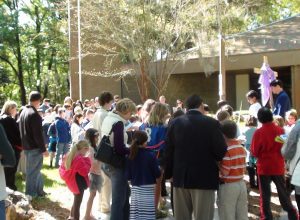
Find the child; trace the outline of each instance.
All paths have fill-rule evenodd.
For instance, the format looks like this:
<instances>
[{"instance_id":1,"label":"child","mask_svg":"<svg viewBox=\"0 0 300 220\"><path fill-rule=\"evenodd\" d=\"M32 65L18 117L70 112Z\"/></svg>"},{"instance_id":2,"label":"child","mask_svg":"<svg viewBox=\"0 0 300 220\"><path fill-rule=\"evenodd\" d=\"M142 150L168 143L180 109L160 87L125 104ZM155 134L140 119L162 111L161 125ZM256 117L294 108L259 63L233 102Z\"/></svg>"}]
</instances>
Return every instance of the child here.
<instances>
[{"instance_id":1,"label":"child","mask_svg":"<svg viewBox=\"0 0 300 220\"><path fill-rule=\"evenodd\" d=\"M279 115L275 115L274 117L274 121L272 122L276 123L274 124L282 128L284 128L284 119Z\"/></svg>"},{"instance_id":2,"label":"child","mask_svg":"<svg viewBox=\"0 0 300 220\"><path fill-rule=\"evenodd\" d=\"M56 150L57 140L57 136L56 131L55 122L52 122L48 129L47 133L49 137L49 141L48 150L50 154L50 166L52 169L53 165L53 160L55 156Z\"/></svg>"},{"instance_id":3,"label":"child","mask_svg":"<svg viewBox=\"0 0 300 220\"><path fill-rule=\"evenodd\" d=\"M82 140L74 143L69 154L67 155L66 159L62 164L59 169L60 177L65 181L67 186L74 195L74 199L69 219L76 220L80 220L80 207L85 189L89 186L88 174L90 170L91 166L91 159L85 156L89 150L89 144L86 140Z\"/></svg>"},{"instance_id":4,"label":"child","mask_svg":"<svg viewBox=\"0 0 300 220\"><path fill-rule=\"evenodd\" d=\"M141 220L145 219L149 220L151 219L155 219L155 201L154 197L155 188L155 184L158 180L161 174L158 164L158 162L153 152L145 148L147 144L148 137L146 132L140 131L136 131L133 136L133 141L130 150L127 173L128 180L130 180L132 185L131 194L130 219L134 220L137 219Z\"/></svg>"},{"instance_id":5,"label":"child","mask_svg":"<svg viewBox=\"0 0 300 220\"><path fill-rule=\"evenodd\" d=\"M289 110L291 111L286 112L286 125L284 127L285 133L288 135L291 131L295 125L298 117L297 115L297 111L294 109Z\"/></svg>"},{"instance_id":6,"label":"child","mask_svg":"<svg viewBox=\"0 0 300 220\"><path fill-rule=\"evenodd\" d=\"M86 131L85 138L89 143L90 144L89 153L90 160L92 161L92 164L89 175L90 185L90 195L87 203L86 212L84 219L87 220L91 220L96 218L91 215L92 205L93 207L93 202L97 192L97 190L100 195L103 180L101 174L101 162L97 160L94 159L94 155L96 151L98 140L99 142L99 133L96 129L92 128L90 128Z\"/></svg>"},{"instance_id":7,"label":"child","mask_svg":"<svg viewBox=\"0 0 300 220\"><path fill-rule=\"evenodd\" d=\"M248 219L247 196L247 190L246 185L243 179L246 166L246 158L247 154L244 148L237 139L235 139L237 131L237 126L235 122L228 120L226 120L221 123L221 129L223 133L228 146L228 148L224 158L223 159L220 164L220 187L218 191L218 208L219 218L223 220L241 220Z\"/></svg>"},{"instance_id":8,"label":"child","mask_svg":"<svg viewBox=\"0 0 300 220\"><path fill-rule=\"evenodd\" d=\"M243 131L245 138L245 146L248 152L249 151L250 153L250 148L254 132L256 131L257 127L257 120L254 116L250 116L246 121L246 128L244 132ZM249 156L247 169L249 177L250 187L253 188L258 188L257 178L256 180L255 177L257 176L256 167L256 159L250 154Z\"/></svg>"},{"instance_id":9,"label":"child","mask_svg":"<svg viewBox=\"0 0 300 220\"><path fill-rule=\"evenodd\" d=\"M166 105L161 103L155 103L149 115L147 122L140 126L140 130L144 130L148 136L147 148L151 149L156 152L159 164L162 167L164 167L163 161L162 159L164 154L165 148L165 140L166 136L167 128L166 122L169 116L169 111ZM166 203L163 197L167 197L167 192L166 188L164 175L162 169L162 175L160 181L156 186L155 191L155 203L157 211L157 218L162 218L168 216L164 211L159 209L159 204L162 208Z\"/></svg>"},{"instance_id":10,"label":"child","mask_svg":"<svg viewBox=\"0 0 300 220\"><path fill-rule=\"evenodd\" d=\"M258 110L262 107L260 103L258 102L259 96L259 95L256 91L252 90L250 90L246 95L247 100L250 105L249 110L250 117L251 116L255 116L253 117L257 118L257 114Z\"/></svg>"},{"instance_id":11,"label":"child","mask_svg":"<svg viewBox=\"0 0 300 220\"><path fill-rule=\"evenodd\" d=\"M284 160L281 154L282 143L275 142L275 138L283 134L284 130L280 127L273 123L273 115L269 108L263 107L258 112L258 120L262 123L262 127L256 130L253 136L251 147L251 154L257 158L257 171L259 180L260 202L261 206L260 210L262 219L273 219L270 205L271 191L271 184L272 180L275 183L282 208L288 213L288 220L297 220L297 213L291 202L290 198L286 190L285 185L284 175L285 171L285 165Z\"/></svg>"}]
</instances>

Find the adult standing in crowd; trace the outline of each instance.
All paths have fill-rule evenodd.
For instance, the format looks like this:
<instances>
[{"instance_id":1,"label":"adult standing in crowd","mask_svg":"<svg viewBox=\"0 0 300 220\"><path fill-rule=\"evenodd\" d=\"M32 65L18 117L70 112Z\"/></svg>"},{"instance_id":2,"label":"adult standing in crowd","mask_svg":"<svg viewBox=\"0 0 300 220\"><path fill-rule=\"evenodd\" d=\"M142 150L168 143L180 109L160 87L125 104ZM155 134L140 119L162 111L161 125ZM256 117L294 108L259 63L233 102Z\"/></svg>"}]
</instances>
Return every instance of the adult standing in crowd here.
<instances>
[{"instance_id":1,"label":"adult standing in crowd","mask_svg":"<svg viewBox=\"0 0 300 220\"><path fill-rule=\"evenodd\" d=\"M286 92L283 89L283 83L281 80L275 79L270 84L272 91L273 94L277 95L274 106L274 109L273 114L275 115L279 115L283 118L285 118L285 113L291 109L291 104L290 99Z\"/></svg>"},{"instance_id":2,"label":"adult standing in crowd","mask_svg":"<svg viewBox=\"0 0 300 220\"><path fill-rule=\"evenodd\" d=\"M219 170L217 162L222 160L226 152L227 146L220 128L219 122L210 117L203 115L204 108L202 99L197 95L192 95L186 100L187 113L175 119L171 122L167 133L166 144L166 173L172 172L174 189L174 208L176 219L182 219L191 220L193 212L195 220L212 220L214 216L215 191L219 188Z\"/></svg>"},{"instance_id":3,"label":"adult standing in crowd","mask_svg":"<svg viewBox=\"0 0 300 220\"><path fill-rule=\"evenodd\" d=\"M101 134L101 129L103 121L107 115L109 110L111 109L112 105L114 99L112 94L106 91L103 91L100 95L98 99L99 101L99 105L100 105L94 116L92 120L92 125L94 129L98 130L100 139L101 139L102 135ZM104 213L108 213L110 212L110 208L111 194L112 194L111 189L111 181L107 174L106 173L108 172L104 172L106 165L102 165L104 169L101 169L101 174L103 178L103 181L101 191L99 198L99 207L101 212Z\"/></svg>"},{"instance_id":4,"label":"adult standing in crowd","mask_svg":"<svg viewBox=\"0 0 300 220\"><path fill-rule=\"evenodd\" d=\"M119 95L114 95L113 99L114 99L113 103L112 104L111 110L115 110L116 106L117 103L120 99Z\"/></svg>"},{"instance_id":5,"label":"adult standing in crowd","mask_svg":"<svg viewBox=\"0 0 300 220\"><path fill-rule=\"evenodd\" d=\"M41 109L44 114L48 108L49 110L50 106L50 99L46 98L44 98L43 103L39 108L40 109Z\"/></svg>"},{"instance_id":6,"label":"adult standing in crowd","mask_svg":"<svg viewBox=\"0 0 300 220\"><path fill-rule=\"evenodd\" d=\"M300 180L299 174L300 162L299 164L300 158L300 120L298 120L296 124L289 134L288 138L281 151L282 154L286 160L288 167L288 171L291 176L292 176L292 182L294 182L293 180L298 180L294 183L295 191L295 197L298 209L298 216L300 213L300 183L299 178Z\"/></svg>"},{"instance_id":7,"label":"adult standing in crowd","mask_svg":"<svg viewBox=\"0 0 300 220\"><path fill-rule=\"evenodd\" d=\"M0 123L0 147L1 145L0 152L0 218L1 220L5 220L6 219L5 206L5 199L7 196L5 180L5 177L3 167L8 167L6 166L15 167L16 162L13 149L12 148L7 138L6 133L4 129Z\"/></svg>"},{"instance_id":8,"label":"adult standing in crowd","mask_svg":"<svg viewBox=\"0 0 300 220\"><path fill-rule=\"evenodd\" d=\"M116 152L117 153L124 156L124 157L129 154L129 148L127 148L127 141L128 137L125 129L125 125L132 115L136 111L136 107L132 100L125 98L118 101L116 107L115 111L109 112L106 118L104 119L101 130L102 135L108 135L112 131L110 137L110 141ZM130 191L126 174L125 163L123 167L118 168L110 166L110 174L112 186L112 198L111 213L110 220L129 220L129 197Z\"/></svg>"},{"instance_id":9,"label":"adult standing in crowd","mask_svg":"<svg viewBox=\"0 0 300 220\"><path fill-rule=\"evenodd\" d=\"M43 161L43 154L47 155L47 153L43 138L42 119L37 110L39 108L41 99L41 95L38 91L34 91L29 94L29 104L25 106L21 113L19 121L19 127L21 136L22 144L24 151L26 159L26 187L25 194L31 196L45 196L46 194L43 189L44 186L43 179L41 172Z\"/></svg>"},{"instance_id":10,"label":"adult standing in crowd","mask_svg":"<svg viewBox=\"0 0 300 220\"><path fill-rule=\"evenodd\" d=\"M7 137L14 151L16 162L15 166L11 167L5 167L4 169L6 182L6 186L13 190L17 190L17 188L15 184L15 176L17 169L20 156L22 150L21 143L21 139L19 130L18 125L15 119L15 117L17 113L17 103L13 101L6 101L2 109L1 113L0 122L2 125L5 131Z\"/></svg>"},{"instance_id":11,"label":"adult standing in crowd","mask_svg":"<svg viewBox=\"0 0 300 220\"><path fill-rule=\"evenodd\" d=\"M162 104L166 105L170 115L174 114L173 113L173 110L167 102L166 104L166 97L163 95L159 97L159 102Z\"/></svg>"}]
</instances>

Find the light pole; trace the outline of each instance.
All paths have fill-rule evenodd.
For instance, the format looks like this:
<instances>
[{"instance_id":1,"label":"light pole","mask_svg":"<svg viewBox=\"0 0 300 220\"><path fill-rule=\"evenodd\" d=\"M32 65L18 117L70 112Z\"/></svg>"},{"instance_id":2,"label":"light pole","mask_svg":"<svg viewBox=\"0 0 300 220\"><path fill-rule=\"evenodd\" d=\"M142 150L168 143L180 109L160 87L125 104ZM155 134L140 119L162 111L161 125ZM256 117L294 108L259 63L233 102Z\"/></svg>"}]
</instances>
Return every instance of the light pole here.
<instances>
[{"instance_id":1,"label":"light pole","mask_svg":"<svg viewBox=\"0 0 300 220\"><path fill-rule=\"evenodd\" d=\"M82 62L81 49L81 35L80 12L80 0L77 0L77 9L78 25L78 66L79 82L79 98L82 102L82 65L81 60Z\"/></svg>"},{"instance_id":2,"label":"light pole","mask_svg":"<svg viewBox=\"0 0 300 220\"><path fill-rule=\"evenodd\" d=\"M71 10L70 7L71 9L70 1L72 0L68 0L68 31L69 47L69 58L71 55ZM72 83L71 77L70 64L69 66L69 71L68 69L69 75L69 82L70 82L69 84L70 88L69 93L72 98L72 85L71 81Z\"/></svg>"},{"instance_id":3,"label":"light pole","mask_svg":"<svg viewBox=\"0 0 300 220\"><path fill-rule=\"evenodd\" d=\"M222 27L220 11L220 0L217 0L217 11L218 31L219 50L219 73L218 77L219 81L219 100L226 100L226 77L225 58L225 46L222 35Z\"/></svg>"}]
</instances>

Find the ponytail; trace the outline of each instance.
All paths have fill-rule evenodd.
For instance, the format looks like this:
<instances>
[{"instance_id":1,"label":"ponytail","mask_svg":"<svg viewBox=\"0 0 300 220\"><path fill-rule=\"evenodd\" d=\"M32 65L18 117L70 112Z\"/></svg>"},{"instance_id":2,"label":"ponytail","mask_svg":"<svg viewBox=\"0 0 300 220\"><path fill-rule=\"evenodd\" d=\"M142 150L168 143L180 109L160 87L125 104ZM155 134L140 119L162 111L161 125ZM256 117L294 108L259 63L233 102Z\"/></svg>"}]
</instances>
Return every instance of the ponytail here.
<instances>
[{"instance_id":1,"label":"ponytail","mask_svg":"<svg viewBox=\"0 0 300 220\"><path fill-rule=\"evenodd\" d=\"M89 146L88 142L85 140L81 140L76 143L73 143L72 148L71 146L71 150L67 156L66 163L65 161L65 166L66 170L69 170L71 167L72 162L75 157L76 153L82 149L82 148L87 147Z\"/></svg>"},{"instance_id":2,"label":"ponytail","mask_svg":"<svg viewBox=\"0 0 300 220\"><path fill-rule=\"evenodd\" d=\"M139 150L139 146L142 145L147 142L148 138L147 133L143 131L135 131L133 135L133 139L132 144L130 148L130 152L129 157L130 160L134 160L137 155Z\"/></svg>"},{"instance_id":3,"label":"ponytail","mask_svg":"<svg viewBox=\"0 0 300 220\"><path fill-rule=\"evenodd\" d=\"M137 154L139 149L138 149L139 147L137 142L138 142L135 138L132 142L132 144L130 148L130 152L129 157L130 160L134 160Z\"/></svg>"}]
</instances>

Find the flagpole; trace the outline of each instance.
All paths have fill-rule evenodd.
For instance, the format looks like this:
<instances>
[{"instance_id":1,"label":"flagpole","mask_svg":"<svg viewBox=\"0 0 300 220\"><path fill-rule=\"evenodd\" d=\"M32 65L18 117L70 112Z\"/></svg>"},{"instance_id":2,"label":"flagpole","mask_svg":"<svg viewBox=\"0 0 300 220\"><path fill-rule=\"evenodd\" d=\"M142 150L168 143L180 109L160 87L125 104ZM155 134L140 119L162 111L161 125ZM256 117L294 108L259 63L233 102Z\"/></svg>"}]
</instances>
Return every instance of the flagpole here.
<instances>
[{"instance_id":1,"label":"flagpole","mask_svg":"<svg viewBox=\"0 0 300 220\"><path fill-rule=\"evenodd\" d=\"M217 0L217 14L218 30L219 52L219 77L218 75L219 82L219 100L226 100L226 77L225 62L224 57L225 59L225 45L223 41L222 32L222 27L220 11L220 0Z\"/></svg>"},{"instance_id":2,"label":"flagpole","mask_svg":"<svg viewBox=\"0 0 300 220\"><path fill-rule=\"evenodd\" d=\"M77 0L77 9L78 25L78 66L79 82L79 98L81 102L82 100L82 65L81 60L82 62L81 49L81 28L80 11L80 0Z\"/></svg>"},{"instance_id":3,"label":"flagpole","mask_svg":"<svg viewBox=\"0 0 300 220\"><path fill-rule=\"evenodd\" d=\"M71 17L70 0L68 0L68 30L69 46L69 57L71 57ZM69 91L70 97L72 97L72 87L71 72L70 67L68 71L69 73L69 83L70 81L69 86L70 86Z\"/></svg>"}]
</instances>

